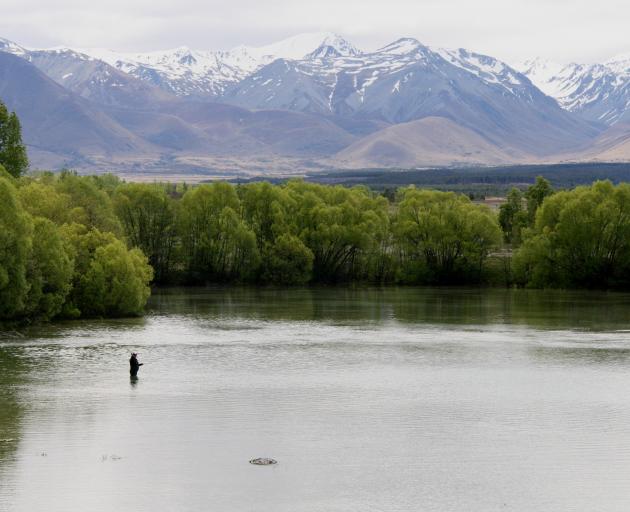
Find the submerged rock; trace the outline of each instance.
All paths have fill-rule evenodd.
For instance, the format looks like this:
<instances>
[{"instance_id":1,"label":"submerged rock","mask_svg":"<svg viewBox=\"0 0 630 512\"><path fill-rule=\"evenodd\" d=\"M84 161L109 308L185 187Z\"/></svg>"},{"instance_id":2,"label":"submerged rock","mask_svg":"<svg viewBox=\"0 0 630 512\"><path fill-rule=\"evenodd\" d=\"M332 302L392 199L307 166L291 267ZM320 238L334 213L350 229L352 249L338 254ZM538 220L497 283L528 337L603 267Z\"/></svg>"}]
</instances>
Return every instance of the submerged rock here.
<instances>
[{"instance_id":1,"label":"submerged rock","mask_svg":"<svg viewBox=\"0 0 630 512\"><path fill-rule=\"evenodd\" d=\"M250 459L250 464L259 465L270 465L277 464L277 461L273 459L269 458L256 458L251 460Z\"/></svg>"}]
</instances>

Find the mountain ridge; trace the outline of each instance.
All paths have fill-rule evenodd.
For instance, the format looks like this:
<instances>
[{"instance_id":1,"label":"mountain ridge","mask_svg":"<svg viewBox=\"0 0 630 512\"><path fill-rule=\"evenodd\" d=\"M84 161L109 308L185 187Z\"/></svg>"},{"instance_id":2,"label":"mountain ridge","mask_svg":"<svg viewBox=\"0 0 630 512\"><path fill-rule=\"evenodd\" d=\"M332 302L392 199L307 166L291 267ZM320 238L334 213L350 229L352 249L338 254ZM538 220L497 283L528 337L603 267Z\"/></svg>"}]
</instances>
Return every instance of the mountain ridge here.
<instances>
[{"instance_id":1,"label":"mountain ridge","mask_svg":"<svg viewBox=\"0 0 630 512\"><path fill-rule=\"evenodd\" d=\"M364 165L419 166L427 165L484 164L593 157L597 154L625 155L628 112L623 79L629 61L623 55L585 73L583 68L555 67L538 61L526 67L514 66L493 57L464 49L432 48L411 37L401 38L374 51L363 51L335 33L308 33L260 47L239 46L227 51L194 50L186 47L146 53L123 53L106 50L57 48L40 50L30 49L0 38L0 51L27 62L72 95L73 102L92 113L84 119L97 119L132 142L130 151L121 150L121 155L134 154L139 168L149 167L148 161L174 162L193 158L202 161L230 157L274 161L278 158L300 158L315 166L360 162ZM91 155L99 144L64 148L58 156L90 166L96 157L113 162L120 156L114 148ZM27 142L43 130L30 122L24 127ZM616 87L613 93L595 94L592 88L601 83ZM19 100L20 114L31 115L23 98ZM40 145L40 151L52 154L58 147ZM582 85L566 85L570 75ZM621 150L611 150L614 140L623 146ZM431 128L442 134L442 141L433 136ZM616 132L608 131L619 122Z\"/></svg>"}]
</instances>

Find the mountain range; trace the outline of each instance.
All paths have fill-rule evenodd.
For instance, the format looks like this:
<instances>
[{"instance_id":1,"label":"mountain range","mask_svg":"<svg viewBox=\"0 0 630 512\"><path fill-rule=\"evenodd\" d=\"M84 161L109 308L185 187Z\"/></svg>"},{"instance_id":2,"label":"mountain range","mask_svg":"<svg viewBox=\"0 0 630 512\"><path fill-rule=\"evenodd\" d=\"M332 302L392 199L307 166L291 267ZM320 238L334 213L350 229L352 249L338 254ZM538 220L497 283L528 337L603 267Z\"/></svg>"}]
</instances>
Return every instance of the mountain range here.
<instances>
[{"instance_id":1,"label":"mountain range","mask_svg":"<svg viewBox=\"0 0 630 512\"><path fill-rule=\"evenodd\" d=\"M29 49L0 38L0 99L19 114L34 167L125 170L132 173L171 172L227 173L236 171L267 172L320 168L456 166L583 160L630 161L630 57L617 57L601 64L573 64L561 66L537 58L511 66L495 58L462 49L429 48L413 38L403 38L375 51L362 51L337 34L317 33L299 35L261 48L241 46L229 51L195 51L184 47L166 51L130 54L98 49Z\"/></svg>"}]
</instances>

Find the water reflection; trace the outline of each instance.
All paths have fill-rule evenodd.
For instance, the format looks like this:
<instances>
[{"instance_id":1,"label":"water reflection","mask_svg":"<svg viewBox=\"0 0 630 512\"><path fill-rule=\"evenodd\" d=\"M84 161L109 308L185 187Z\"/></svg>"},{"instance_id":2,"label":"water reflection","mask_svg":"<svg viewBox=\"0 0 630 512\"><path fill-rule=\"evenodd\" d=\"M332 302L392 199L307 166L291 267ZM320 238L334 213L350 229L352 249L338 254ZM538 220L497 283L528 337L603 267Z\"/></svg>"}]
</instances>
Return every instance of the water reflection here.
<instances>
[{"instance_id":1,"label":"water reflection","mask_svg":"<svg viewBox=\"0 0 630 512\"><path fill-rule=\"evenodd\" d=\"M530 348L528 352L534 360L542 362L550 362L556 364L560 363L570 365L580 364L595 365L601 365L609 368L617 366L620 367L626 367L630 365L630 348L583 347L579 346L548 346Z\"/></svg>"},{"instance_id":2,"label":"water reflection","mask_svg":"<svg viewBox=\"0 0 630 512\"><path fill-rule=\"evenodd\" d=\"M375 323L395 320L399 322L461 325L514 324L540 328L624 329L630 325L630 295L621 293L533 290L462 288L365 287L335 288L320 287L308 288L264 288L233 287L229 288L214 288L164 289L154 294L150 303L151 309L158 314L180 314L206 320L214 318L243 318L267 320L332 321L341 323L366 322Z\"/></svg>"},{"instance_id":3,"label":"water reflection","mask_svg":"<svg viewBox=\"0 0 630 512\"><path fill-rule=\"evenodd\" d=\"M22 383L28 370L28 364L19 354L12 350L8 350L0 345L0 475L3 468L13 457L20 439L20 425L24 410L24 405L19 398L19 387Z\"/></svg>"}]
</instances>

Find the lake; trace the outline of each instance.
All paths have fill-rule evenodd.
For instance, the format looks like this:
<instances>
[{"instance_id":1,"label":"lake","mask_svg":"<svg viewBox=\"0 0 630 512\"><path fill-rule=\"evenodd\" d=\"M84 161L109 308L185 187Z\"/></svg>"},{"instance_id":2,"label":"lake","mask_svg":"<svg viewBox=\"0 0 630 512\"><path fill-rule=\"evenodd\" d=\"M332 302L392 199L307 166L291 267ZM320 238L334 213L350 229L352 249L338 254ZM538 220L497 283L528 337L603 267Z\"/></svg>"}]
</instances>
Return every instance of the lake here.
<instances>
[{"instance_id":1,"label":"lake","mask_svg":"<svg viewBox=\"0 0 630 512\"><path fill-rule=\"evenodd\" d=\"M15 511L287 511L628 511L630 498L630 294L421 288L334 288L288 289L213 288L160 290L152 296L146 318L65 322L5 333L0 338L0 511ZM136 382L128 377L129 352L136 350L143 365ZM255 467L247 461L256 457L273 457L279 464Z\"/></svg>"}]
</instances>

